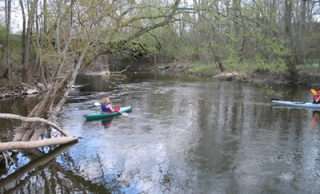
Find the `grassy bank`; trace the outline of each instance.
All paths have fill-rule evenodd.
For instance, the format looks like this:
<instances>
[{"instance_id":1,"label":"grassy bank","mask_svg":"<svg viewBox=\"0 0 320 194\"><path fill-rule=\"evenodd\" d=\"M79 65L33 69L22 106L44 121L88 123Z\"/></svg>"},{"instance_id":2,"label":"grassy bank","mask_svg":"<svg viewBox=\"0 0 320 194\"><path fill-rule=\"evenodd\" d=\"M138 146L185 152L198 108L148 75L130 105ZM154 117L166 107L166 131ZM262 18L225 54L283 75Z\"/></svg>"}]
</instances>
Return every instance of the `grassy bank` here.
<instances>
[{"instance_id":1,"label":"grassy bank","mask_svg":"<svg viewBox=\"0 0 320 194\"><path fill-rule=\"evenodd\" d=\"M171 72L191 74L202 76L211 77L224 80L241 82L264 83L290 84L287 68L284 64L280 65L275 63L274 64L252 63L232 65L228 65L224 66L224 71L219 70L217 64L212 64L197 62L182 62L180 63L163 64L158 66L160 69L164 69ZM315 85L320 85L320 67L315 63L297 67L298 72L299 80L298 84L314 86Z\"/></svg>"}]
</instances>

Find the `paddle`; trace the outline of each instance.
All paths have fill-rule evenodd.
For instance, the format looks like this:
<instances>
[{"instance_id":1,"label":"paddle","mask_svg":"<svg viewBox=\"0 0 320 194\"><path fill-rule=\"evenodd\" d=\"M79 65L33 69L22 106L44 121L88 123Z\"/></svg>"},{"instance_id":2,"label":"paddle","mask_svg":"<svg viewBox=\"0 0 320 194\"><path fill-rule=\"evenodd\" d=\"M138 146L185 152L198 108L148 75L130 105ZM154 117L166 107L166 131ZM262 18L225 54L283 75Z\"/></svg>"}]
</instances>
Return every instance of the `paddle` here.
<instances>
[{"instance_id":1,"label":"paddle","mask_svg":"<svg viewBox=\"0 0 320 194\"><path fill-rule=\"evenodd\" d=\"M128 116L128 113L118 111L118 113L119 113L123 116ZM95 102L94 105L96 106L100 106L102 105L98 102Z\"/></svg>"},{"instance_id":2,"label":"paddle","mask_svg":"<svg viewBox=\"0 0 320 194\"><path fill-rule=\"evenodd\" d=\"M318 95L318 93L315 89L311 89L311 91L314 95Z\"/></svg>"}]
</instances>

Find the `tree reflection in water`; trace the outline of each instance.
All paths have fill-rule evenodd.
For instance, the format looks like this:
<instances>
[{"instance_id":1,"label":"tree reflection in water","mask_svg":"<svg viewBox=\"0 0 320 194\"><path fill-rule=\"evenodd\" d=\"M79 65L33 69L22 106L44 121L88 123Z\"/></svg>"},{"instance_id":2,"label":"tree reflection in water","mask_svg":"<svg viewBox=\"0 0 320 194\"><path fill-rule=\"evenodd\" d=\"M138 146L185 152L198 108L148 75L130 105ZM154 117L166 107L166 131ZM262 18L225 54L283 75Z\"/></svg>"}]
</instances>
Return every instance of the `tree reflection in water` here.
<instances>
[{"instance_id":1,"label":"tree reflection in water","mask_svg":"<svg viewBox=\"0 0 320 194\"><path fill-rule=\"evenodd\" d=\"M101 121L101 123L104 127L105 128L109 128L111 126L113 119L113 118L109 119L105 119Z\"/></svg>"},{"instance_id":2,"label":"tree reflection in water","mask_svg":"<svg viewBox=\"0 0 320 194\"><path fill-rule=\"evenodd\" d=\"M314 111L316 110L312 111L312 119L310 123L310 127L312 128L319 123L320 115L320 111Z\"/></svg>"},{"instance_id":3,"label":"tree reflection in water","mask_svg":"<svg viewBox=\"0 0 320 194\"><path fill-rule=\"evenodd\" d=\"M67 151L71 147L75 145L74 142L73 144L69 144L58 147L52 151L42 156L38 157L34 160L29 162L29 163L10 174L6 176L3 175L0 181L0 193L47 193L49 190L54 193L56 191L60 193L69 193L73 191L107 193L111 193L110 190L106 189L104 185L94 183L90 180L85 180L80 176L75 176L73 170L66 170L56 161L56 157L60 155L64 155L63 152ZM32 152L28 149L28 154L24 153L24 155L28 155L29 158L32 158ZM39 153L39 150L35 150L36 152ZM67 156L69 161L71 159Z\"/></svg>"}]
</instances>

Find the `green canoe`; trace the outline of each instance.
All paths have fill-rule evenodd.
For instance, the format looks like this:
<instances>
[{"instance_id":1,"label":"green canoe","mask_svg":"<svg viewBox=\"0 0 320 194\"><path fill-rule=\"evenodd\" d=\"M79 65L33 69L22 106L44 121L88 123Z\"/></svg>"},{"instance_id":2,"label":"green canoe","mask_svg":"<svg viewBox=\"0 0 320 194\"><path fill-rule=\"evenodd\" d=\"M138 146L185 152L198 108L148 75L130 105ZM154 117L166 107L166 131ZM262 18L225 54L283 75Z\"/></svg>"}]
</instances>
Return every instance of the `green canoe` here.
<instances>
[{"instance_id":1,"label":"green canoe","mask_svg":"<svg viewBox=\"0 0 320 194\"><path fill-rule=\"evenodd\" d=\"M86 115L86 120L89 121L102 119L118 116L123 115L120 113L127 113L132 112L132 108L133 108L132 106L129 106L125 107L120 107L120 111L118 112L109 113L97 112Z\"/></svg>"}]
</instances>

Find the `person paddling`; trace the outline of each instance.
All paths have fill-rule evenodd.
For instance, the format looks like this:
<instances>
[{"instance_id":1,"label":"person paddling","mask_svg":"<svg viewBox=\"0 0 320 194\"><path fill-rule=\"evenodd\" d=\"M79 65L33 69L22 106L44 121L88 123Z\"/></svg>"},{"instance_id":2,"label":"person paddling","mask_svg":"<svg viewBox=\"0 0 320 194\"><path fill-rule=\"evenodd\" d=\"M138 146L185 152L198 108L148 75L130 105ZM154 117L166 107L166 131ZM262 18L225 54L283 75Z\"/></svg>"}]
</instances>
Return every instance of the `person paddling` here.
<instances>
[{"instance_id":1,"label":"person paddling","mask_svg":"<svg viewBox=\"0 0 320 194\"><path fill-rule=\"evenodd\" d=\"M317 95L316 93L313 98L313 103L320 103L320 91L317 91Z\"/></svg>"},{"instance_id":2,"label":"person paddling","mask_svg":"<svg viewBox=\"0 0 320 194\"><path fill-rule=\"evenodd\" d=\"M102 112L107 113L118 112L119 110L118 111L116 107L115 110L112 106L109 98L104 98L103 100L103 104L101 104L101 108Z\"/></svg>"}]
</instances>

